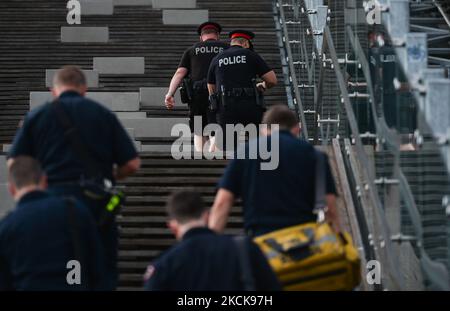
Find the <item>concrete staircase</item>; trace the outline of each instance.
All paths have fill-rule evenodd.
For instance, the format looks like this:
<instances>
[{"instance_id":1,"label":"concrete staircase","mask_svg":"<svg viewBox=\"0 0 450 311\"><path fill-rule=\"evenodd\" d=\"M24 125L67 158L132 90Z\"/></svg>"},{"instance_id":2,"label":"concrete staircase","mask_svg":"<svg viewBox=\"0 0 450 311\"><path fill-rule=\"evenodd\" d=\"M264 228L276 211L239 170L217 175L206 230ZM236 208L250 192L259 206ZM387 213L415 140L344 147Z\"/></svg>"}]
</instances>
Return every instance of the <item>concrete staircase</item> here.
<instances>
[{"instance_id":1,"label":"concrete staircase","mask_svg":"<svg viewBox=\"0 0 450 311\"><path fill-rule=\"evenodd\" d=\"M424 247L431 258L444 264L450 268L449 261L450 255L448 242L450 237L450 233L445 208L442 204L442 198L447 195L450 188L450 181L446 173L442 159L438 151L434 149L423 149L425 150L402 152L400 158L400 165L407 179L414 197L419 212L422 219L422 224L424 232L423 239ZM389 177L392 172L392 156L385 152L376 152L375 159L377 178ZM402 215L401 222L402 232L407 235L414 235L411 221L403 202L402 204ZM380 196L383 197L382 188L380 186Z\"/></svg>"},{"instance_id":2,"label":"concrete staircase","mask_svg":"<svg viewBox=\"0 0 450 311\"><path fill-rule=\"evenodd\" d=\"M280 59L276 42L270 1L249 1L243 4L233 0L219 4L211 1L155 1L153 9L150 1L114 1L112 16L110 1L97 0L88 1L90 6L81 5L90 14L81 16L81 25L67 26L65 2L53 0L41 1L6 1L0 5L0 28L4 34L0 40L0 61L5 64L0 75L0 145L10 143L20 120L28 110L40 104L51 95L45 94L50 85L54 70L65 64L75 64L81 66L87 73L92 99L105 99L106 106L120 113L119 117L126 120L127 125L136 118L145 129L136 139L141 139L142 151L146 150L147 138L161 137L161 150L168 151L167 142L171 132L158 133L158 121L152 122L154 118L167 118L170 124L187 122L186 116L187 108L177 100L177 108L169 113L163 106L163 96L184 49L198 40L195 29L207 16L223 24L225 32L238 27L250 28L257 33L256 48L277 72L281 73ZM285 102L285 93L282 85L269 92L267 99L268 103ZM185 12L174 20L167 18L180 11ZM139 93L139 108L136 107L135 95ZM142 122L143 114L138 112L145 112L148 118L146 122ZM254 13L255 5L262 10ZM200 11L208 15L197 15Z\"/></svg>"},{"instance_id":3,"label":"concrete staircase","mask_svg":"<svg viewBox=\"0 0 450 311\"><path fill-rule=\"evenodd\" d=\"M67 64L79 65L87 75L90 89L87 96L100 102L115 112L135 141L143 159L143 168L138 175L120 185L129 198L119 219L121 233L119 266L121 273L119 290L140 289L145 266L161 252L174 243L173 237L165 225L164 203L171 191L187 187L194 187L204 195L208 204L212 203L217 181L227 161L187 160L174 160L168 152L172 143L177 138L170 135L173 124L186 124L187 108L176 96L176 108L168 112L163 105L164 95L184 50L198 40L196 26L208 18L224 25L224 35L234 28L248 28L257 34L255 45L256 51L260 53L279 75L280 86L268 92L266 99L269 104L286 103L286 96L281 73L281 64L270 0L230 1L198 0L82 0L81 25L68 25L66 21L67 10L65 1L55 0L27 0L21 1L7 0L0 3L0 64L0 153L7 150L22 119L28 111L52 99L48 90L56 69ZM237 233L242 226L241 209L238 205L233 211L229 233ZM6 198L6 171L2 171L0 177L0 198ZM11 208L11 203L1 204L2 212ZM4 167L4 155L0 160L0 167Z\"/></svg>"}]
</instances>

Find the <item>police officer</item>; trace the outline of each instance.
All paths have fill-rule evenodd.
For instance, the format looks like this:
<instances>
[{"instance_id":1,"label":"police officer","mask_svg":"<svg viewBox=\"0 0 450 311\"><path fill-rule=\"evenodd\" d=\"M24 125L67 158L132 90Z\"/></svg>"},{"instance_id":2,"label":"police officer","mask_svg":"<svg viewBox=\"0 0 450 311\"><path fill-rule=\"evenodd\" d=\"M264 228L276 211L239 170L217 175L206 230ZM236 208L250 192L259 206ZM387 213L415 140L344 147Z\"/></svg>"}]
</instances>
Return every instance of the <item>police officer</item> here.
<instances>
[{"instance_id":1,"label":"police officer","mask_svg":"<svg viewBox=\"0 0 450 311\"><path fill-rule=\"evenodd\" d=\"M256 236L287 227L309 222L314 222L317 218L313 212L315 200L316 156L315 148L307 142L299 139L300 129L296 116L287 106L279 105L273 107L265 114L263 122L268 128L259 139L268 139L267 146L272 146L272 126L277 124L280 130L276 130L279 148L277 151L279 162L277 168L272 170L261 170L262 159L244 158L232 160L227 167L223 176L218 185L219 190L216 196L210 219L210 228L221 233L225 228L230 211L236 199L242 198L244 213L244 226L248 235ZM327 217L336 231L340 231L339 220L335 206L336 192L334 181L327 161L326 172L326 201L328 208ZM255 148L253 141L246 145L246 148ZM249 154L247 149L245 154Z\"/></svg>"},{"instance_id":2,"label":"police officer","mask_svg":"<svg viewBox=\"0 0 450 311\"><path fill-rule=\"evenodd\" d=\"M194 132L194 143L196 151L201 152L206 141L207 137L203 136L204 127L210 123L215 123L215 115L209 113L209 109L208 92L206 80L209 66L212 59L228 47L227 43L219 41L219 36L222 29L219 24L212 22L205 22L198 27L198 33L200 36L200 42L195 44L184 52L181 61L177 70L171 81L168 92L165 98L165 102L168 109L172 109L174 105L174 95L182 80L189 76L188 82L183 85L189 89L187 92L191 95L189 106L189 114L191 131ZM199 116L202 121L202 126L194 127L194 120L195 116ZM210 150L212 151L214 144L211 142Z\"/></svg>"},{"instance_id":3,"label":"police officer","mask_svg":"<svg viewBox=\"0 0 450 311\"><path fill-rule=\"evenodd\" d=\"M216 57L211 63L208 74L208 88L212 103L218 100L217 110L218 122L224 131L226 124L260 124L264 109L260 93L276 85L278 80L274 72L258 54L250 49L252 46L252 39L256 36L252 32L244 30L235 30L230 33L231 43L231 47ZM255 85L256 78L260 78L264 81Z\"/></svg>"},{"instance_id":4,"label":"police officer","mask_svg":"<svg viewBox=\"0 0 450 311\"><path fill-rule=\"evenodd\" d=\"M146 289L160 291L191 291L270 290L281 290L280 285L270 266L257 246L247 239L241 239L237 240L232 237L216 234L207 228L208 218L208 209L198 193L186 191L182 191L174 194L170 197L167 206L169 217L169 227L180 242L179 244L161 256L158 260L148 267L144 277Z\"/></svg>"},{"instance_id":5,"label":"police officer","mask_svg":"<svg viewBox=\"0 0 450 311\"><path fill-rule=\"evenodd\" d=\"M23 156L16 158L9 170L9 189L18 206L0 222L0 290L104 290L108 288L105 283L107 279L104 271L102 246L96 224L88 208L79 202L66 200L49 194L46 190L47 183L45 175L38 162L30 157ZM70 284L67 277L71 270L66 268L72 268L74 284ZM68 266L75 259L78 263ZM75 282L78 278L82 283ZM78 273L76 267L79 262Z\"/></svg>"},{"instance_id":6,"label":"police officer","mask_svg":"<svg viewBox=\"0 0 450 311\"><path fill-rule=\"evenodd\" d=\"M11 165L16 157L23 155L27 155L35 158L40 162L48 177L49 191L56 194L65 196L69 195L77 197L89 207L100 226L105 252L106 264L110 281L110 290L114 289L117 281L117 270L116 266L118 242L117 229L114 214L110 214L106 209L108 197L108 188L118 180L123 179L137 171L140 165L140 160L134 145L126 131L119 122L116 115L101 105L84 97L87 90L85 74L76 66L66 66L59 70L55 75L52 92L56 100L31 111L26 117L22 126L17 133L9 154L8 164Z\"/></svg>"}]
</instances>

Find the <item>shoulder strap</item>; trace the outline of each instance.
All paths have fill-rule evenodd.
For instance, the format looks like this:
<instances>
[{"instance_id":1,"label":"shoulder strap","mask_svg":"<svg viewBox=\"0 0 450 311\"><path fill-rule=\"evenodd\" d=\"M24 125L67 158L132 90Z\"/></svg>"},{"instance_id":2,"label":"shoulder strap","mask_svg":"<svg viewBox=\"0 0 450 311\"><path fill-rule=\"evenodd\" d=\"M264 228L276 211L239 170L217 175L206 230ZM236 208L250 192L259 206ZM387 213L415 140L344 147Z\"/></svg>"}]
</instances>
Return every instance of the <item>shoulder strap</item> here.
<instances>
[{"instance_id":1,"label":"shoulder strap","mask_svg":"<svg viewBox=\"0 0 450 311\"><path fill-rule=\"evenodd\" d=\"M237 236L233 238L238 252L238 257L240 266L241 274L241 280L245 291L255 291L256 289L254 281L252 265L251 266L250 257L248 243L248 238L245 236Z\"/></svg>"},{"instance_id":2,"label":"shoulder strap","mask_svg":"<svg viewBox=\"0 0 450 311\"><path fill-rule=\"evenodd\" d=\"M316 213L323 211L326 206L326 188L325 183L326 179L325 164L325 154L319 150L315 150L316 165L315 172L315 204L314 209Z\"/></svg>"},{"instance_id":3,"label":"shoulder strap","mask_svg":"<svg viewBox=\"0 0 450 311\"><path fill-rule=\"evenodd\" d=\"M68 140L73 152L75 153L77 157L81 160L87 171L87 177L99 177L100 173L97 166L95 161L90 154L87 149L81 138L78 130L73 124L69 116L62 106L59 100L55 100L52 105L54 111L55 111L57 119L60 124L64 130L64 137Z\"/></svg>"},{"instance_id":4,"label":"shoulder strap","mask_svg":"<svg viewBox=\"0 0 450 311\"><path fill-rule=\"evenodd\" d=\"M79 224L76 212L75 199L70 197L64 199L66 204L68 229L69 229L70 237L73 246L75 258L82 266L85 262L84 263L85 256L84 258L82 243L80 235L80 231ZM90 275L85 273L86 269L91 272L91 267L84 267L83 265L81 270L82 276L82 281L84 278L83 276L87 276L87 284L91 285L91 279Z\"/></svg>"},{"instance_id":5,"label":"shoulder strap","mask_svg":"<svg viewBox=\"0 0 450 311\"><path fill-rule=\"evenodd\" d=\"M82 254L82 250L80 238L78 233L79 231L77 219L76 217L75 202L73 198L65 198L64 200L66 204L67 214L68 230L69 228L70 235L74 250L75 255L75 259L81 263L83 258Z\"/></svg>"}]
</instances>

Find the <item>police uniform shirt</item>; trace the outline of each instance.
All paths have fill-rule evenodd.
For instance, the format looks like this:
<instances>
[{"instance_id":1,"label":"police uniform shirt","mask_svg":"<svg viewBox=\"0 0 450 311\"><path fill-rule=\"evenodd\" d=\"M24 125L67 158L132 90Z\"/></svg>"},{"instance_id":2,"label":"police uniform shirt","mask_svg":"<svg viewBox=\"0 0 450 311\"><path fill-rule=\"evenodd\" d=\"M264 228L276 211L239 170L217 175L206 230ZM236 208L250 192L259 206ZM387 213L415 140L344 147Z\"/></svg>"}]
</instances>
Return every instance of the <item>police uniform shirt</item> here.
<instances>
[{"instance_id":1,"label":"police uniform shirt","mask_svg":"<svg viewBox=\"0 0 450 311\"><path fill-rule=\"evenodd\" d=\"M208 290L221 291L240 290L244 289L241 278L241 268L237 253L237 247L232 237L224 235L219 235L207 228L194 228L185 233L182 241L160 257L154 264L149 266L144 277L146 290L159 291L204 291ZM270 266L257 246L249 241L248 247L250 264L253 268L254 283L257 290L281 290L280 285Z\"/></svg>"},{"instance_id":2,"label":"police uniform shirt","mask_svg":"<svg viewBox=\"0 0 450 311\"><path fill-rule=\"evenodd\" d=\"M122 166L137 156L137 151L127 132L122 126L114 113L101 105L74 92L68 91L60 95L58 104L61 104L70 118L73 126L77 128L83 142L93 158L97 160L97 165L101 170L105 178L113 179L113 165ZM25 119L22 127L18 130L8 157L14 157L26 155L36 158L41 164L46 172L50 185L61 182L77 182L85 171L85 167L74 153L68 140L64 135L64 130L51 106L54 103L48 103L29 112Z\"/></svg>"},{"instance_id":3,"label":"police uniform shirt","mask_svg":"<svg viewBox=\"0 0 450 311\"><path fill-rule=\"evenodd\" d=\"M282 228L316 220L316 216L312 213L315 203L315 190L316 156L314 147L310 144L293 136L289 131L280 131L279 140L279 167L274 170L261 170L261 159L234 159L228 165L222 178L219 182L218 187L232 192L236 198L242 198L243 202L244 222L245 229L252 235L261 235ZM326 191L330 194L336 194L335 184L327 161L326 172L327 176L326 185ZM260 137L260 139L268 139L267 146L271 146L271 137ZM250 144L246 144L246 155Z\"/></svg>"},{"instance_id":4,"label":"police uniform shirt","mask_svg":"<svg viewBox=\"0 0 450 311\"><path fill-rule=\"evenodd\" d=\"M210 63L214 57L229 47L227 43L216 40L208 40L201 42L197 43L190 48L185 51L180 62L179 67L187 68L190 76L193 81L200 81L206 79Z\"/></svg>"},{"instance_id":5,"label":"police uniform shirt","mask_svg":"<svg viewBox=\"0 0 450 311\"><path fill-rule=\"evenodd\" d=\"M257 77L261 77L272 70L261 57L260 55L250 50L237 45L231 47L213 59L208 72L208 83L217 85L215 89L219 91L221 86L225 86L225 89L240 88L253 88L253 82L251 81Z\"/></svg>"},{"instance_id":6,"label":"police uniform shirt","mask_svg":"<svg viewBox=\"0 0 450 311\"><path fill-rule=\"evenodd\" d=\"M0 290L104 290L108 288L102 283L105 278L103 267L103 256L97 228L88 209L83 205L78 203L74 205L75 215L79 230L81 251L84 255L81 263L83 271L81 285L68 285L66 276L71 269L67 269L67 263L76 258L67 215L67 204L64 200L50 195L46 192L34 191L21 198L17 205L16 209L6 216L0 223ZM84 277L90 275L89 283Z\"/></svg>"}]
</instances>

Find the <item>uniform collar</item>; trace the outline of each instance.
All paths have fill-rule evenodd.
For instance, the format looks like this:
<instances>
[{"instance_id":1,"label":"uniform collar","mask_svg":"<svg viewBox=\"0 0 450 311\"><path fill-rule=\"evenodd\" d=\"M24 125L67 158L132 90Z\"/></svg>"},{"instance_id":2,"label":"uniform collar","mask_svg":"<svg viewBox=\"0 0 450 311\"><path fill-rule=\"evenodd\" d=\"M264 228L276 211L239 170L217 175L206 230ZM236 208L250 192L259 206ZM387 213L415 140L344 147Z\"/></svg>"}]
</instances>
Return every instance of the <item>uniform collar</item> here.
<instances>
[{"instance_id":1,"label":"uniform collar","mask_svg":"<svg viewBox=\"0 0 450 311\"><path fill-rule=\"evenodd\" d=\"M36 190L28 193L23 196L22 197L17 203L17 205L18 207L27 203L31 201L37 200L45 198L49 196L49 193L45 191L40 190Z\"/></svg>"},{"instance_id":2,"label":"uniform collar","mask_svg":"<svg viewBox=\"0 0 450 311\"><path fill-rule=\"evenodd\" d=\"M280 135L282 135L289 136L294 138L295 136L288 130L283 130L285 129L281 130L278 131Z\"/></svg>"},{"instance_id":3,"label":"uniform collar","mask_svg":"<svg viewBox=\"0 0 450 311\"><path fill-rule=\"evenodd\" d=\"M70 91L66 91L61 94L60 94L59 98L66 98L81 97L81 94L77 93L79 92L68 90Z\"/></svg>"},{"instance_id":4,"label":"uniform collar","mask_svg":"<svg viewBox=\"0 0 450 311\"><path fill-rule=\"evenodd\" d=\"M245 48L239 45L233 45L229 47L232 48L239 48L243 49Z\"/></svg>"},{"instance_id":5,"label":"uniform collar","mask_svg":"<svg viewBox=\"0 0 450 311\"><path fill-rule=\"evenodd\" d=\"M189 230L184 234L182 240L185 240L190 239L197 236L206 235L213 235L215 234L213 231L206 227L197 227Z\"/></svg>"}]
</instances>

